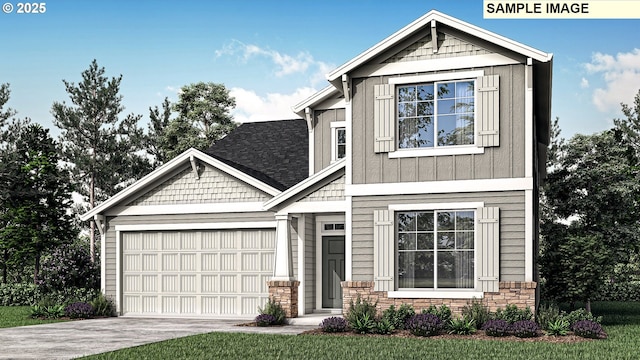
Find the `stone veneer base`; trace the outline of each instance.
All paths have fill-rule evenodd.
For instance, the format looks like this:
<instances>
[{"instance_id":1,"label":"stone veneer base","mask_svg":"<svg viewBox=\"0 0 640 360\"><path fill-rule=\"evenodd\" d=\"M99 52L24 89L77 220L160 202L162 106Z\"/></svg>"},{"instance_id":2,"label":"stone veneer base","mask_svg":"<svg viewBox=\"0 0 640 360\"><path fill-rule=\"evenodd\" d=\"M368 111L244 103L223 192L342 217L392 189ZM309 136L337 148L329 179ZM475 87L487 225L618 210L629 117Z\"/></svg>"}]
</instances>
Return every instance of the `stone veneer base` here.
<instances>
[{"instance_id":1,"label":"stone veneer base","mask_svg":"<svg viewBox=\"0 0 640 360\"><path fill-rule=\"evenodd\" d=\"M294 318L298 316L298 288L301 282L297 281L283 281L273 280L267 282L269 290L269 297L274 301L280 304L285 311L287 318Z\"/></svg>"},{"instance_id":2,"label":"stone veneer base","mask_svg":"<svg viewBox=\"0 0 640 360\"><path fill-rule=\"evenodd\" d=\"M471 299L430 298L387 298L387 291L374 291L374 281L345 281L341 283L343 290L343 312L345 315L349 307L350 302L356 300L358 296L371 302L378 302L378 311L380 312L394 304L396 308L402 304L411 304L417 312L427 308L432 305L439 306L445 304L451 308L452 313L456 314L460 314L463 307L469 303ZM484 305L488 307L490 311L494 311L498 308L503 308L510 304L514 304L520 308L529 307L534 313L536 304L536 292L537 282L531 282L503 281L499 283L499 292L486 292L481 300Z\"/></svg>"}]
</instances>

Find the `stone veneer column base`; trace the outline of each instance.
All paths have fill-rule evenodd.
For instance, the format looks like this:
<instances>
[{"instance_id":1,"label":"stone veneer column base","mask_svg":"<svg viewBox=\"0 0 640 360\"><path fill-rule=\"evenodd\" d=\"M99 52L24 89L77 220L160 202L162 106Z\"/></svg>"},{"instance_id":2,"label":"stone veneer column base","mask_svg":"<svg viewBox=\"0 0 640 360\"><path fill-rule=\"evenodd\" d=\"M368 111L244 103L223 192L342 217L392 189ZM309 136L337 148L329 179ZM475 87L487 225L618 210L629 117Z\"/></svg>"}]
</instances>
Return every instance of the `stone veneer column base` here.
<instances>
[{"instance_id":1,"label":"stone veneer column base","mask_svg":"<svg viewBox=\"0 0 640 360\"><path fill-rule=\"evenodd\" d=\"M269 297L274 301L280 304L285 311L287 318L294 318L298 316L298 288L301 282L297 281L283 281L273 280L267 282L269 290Z\"/></svg>"},{"instance_id":2,"label":"stone veneer column base","mask_svg":"<svg viewBox=\"0 0 640 360\"><path fill-rule=\"evenodd\" d=\"M453 314L460 314L464 306L468 304L471 299L430 298L387 298L387 291L374 291L374 281L346 281L341 283L343 290L343 315L347 312L351 301L355 302L358 296L371 302L378 302L378 311L380 312L388 308L393 304L396 308L403 304L411 304L417 312L427 308L432 305L439 306L444 304L450 307ZM498 307L503 308L510 304L516 305L520 308L529 307L532 312L535 312L537 282L524 282L508 281L499 283L499 292L491 292L484 293L484 298L479 300L488 307L490 311L495 311Z\"/></svg>"}]
</instances>

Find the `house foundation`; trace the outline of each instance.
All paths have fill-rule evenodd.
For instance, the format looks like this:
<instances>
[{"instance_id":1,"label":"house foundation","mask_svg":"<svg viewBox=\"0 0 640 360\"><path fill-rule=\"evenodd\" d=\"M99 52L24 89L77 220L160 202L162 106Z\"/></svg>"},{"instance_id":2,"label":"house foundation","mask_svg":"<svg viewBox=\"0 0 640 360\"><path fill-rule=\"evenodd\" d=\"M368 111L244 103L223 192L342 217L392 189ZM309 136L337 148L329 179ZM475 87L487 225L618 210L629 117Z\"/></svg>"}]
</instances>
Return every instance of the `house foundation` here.
<instances>
[{"instance_id":1,"label":"house foundation","mask_svg":"<svg viewBox=\"0 0 640 360\"><path fill-rule=\"evenodd\" d=\"M300 281L283 281L273 280L267 282L269 290L269 297L275 302L280 304L285 311L287 318L294 318L298 316L298 288L300 284Z\"/></svg>"},{"instance_id":2,"label":"house foundation","mask_svg":"<svg viewBox=\"0 0 640 360\"><path fill-rule=\"evenodd\" d=\"M447 305L451 310L453 314L461 314L462 310L470 301L469 299L437 298L387 298L387 291L374 291L374 281L345 281L341 283L343 290L343 314L347 313L350 303L356 301L358 296L371 302L377 302L378 313L380 313L392 305L398 307L403 304L411 304L417 312L428 308L432 305L438 306ZM515 305L521 309L528 307L534 313L536 302L536 292L537 282L504 281L499 283L499 292L490 292L484 293L484 298L480 301L492 311L496 311L499 308L504 308L508 305Z\"/></svg>"}]
</instances>

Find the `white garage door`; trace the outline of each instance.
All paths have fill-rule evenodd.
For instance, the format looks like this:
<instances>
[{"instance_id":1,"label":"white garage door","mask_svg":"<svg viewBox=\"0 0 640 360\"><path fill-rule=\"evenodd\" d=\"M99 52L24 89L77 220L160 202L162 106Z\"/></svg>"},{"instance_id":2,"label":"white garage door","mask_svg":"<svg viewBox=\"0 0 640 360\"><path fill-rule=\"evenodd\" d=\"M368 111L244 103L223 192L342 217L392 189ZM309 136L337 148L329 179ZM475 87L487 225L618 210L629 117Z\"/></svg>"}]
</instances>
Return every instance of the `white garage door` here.
<instances>
[{"instance_id":1,"label":"white garage door","mask_svg":"<svg viewBox=\"0 0 640 360\"><path fill-rule=\"evenodd\" d=\"M258 306L263 306L268 298L267 282L272 275L275 243L275 231L271 229L251 230L169 231L125 232L121 234L123 254L122 263L122 280L123 314L128 315L207 316L256 316Z\"/></svg>"}]
</instances>

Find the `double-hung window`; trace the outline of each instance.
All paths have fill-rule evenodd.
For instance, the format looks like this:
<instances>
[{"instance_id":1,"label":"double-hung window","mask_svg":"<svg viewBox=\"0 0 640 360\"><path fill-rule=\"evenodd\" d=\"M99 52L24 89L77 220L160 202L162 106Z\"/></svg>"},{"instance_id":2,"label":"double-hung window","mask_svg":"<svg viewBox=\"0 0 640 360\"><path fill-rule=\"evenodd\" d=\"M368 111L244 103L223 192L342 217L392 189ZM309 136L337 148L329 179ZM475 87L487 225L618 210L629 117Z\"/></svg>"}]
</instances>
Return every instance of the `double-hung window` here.
<instances>
[{"instance_id":1,"label":"double-hung window","mask_svg":"<svg viewBox=\"0 0 640 360\"><path fill-rule=\"evenodd\" d=\"M445 146L468 145L474 145L475 123L474 109L475 99L475 80L462 80L458 81L436 82L397 86L398 149L413 148L429 148Z\"/></svg>"},{"instance_id":2,"label":"double-hung window","mask_svg":"<svg viewBox=\"0 0 640 360\"><path fill-rule=\"evenodd\" d=\"M474 288L475 228L475 210L451 210L449 211L422 211L396 212L397 226L397 276L399 289L413 289L417 288L432 289L467 289Z\"/></svg>"}]
</instances>

